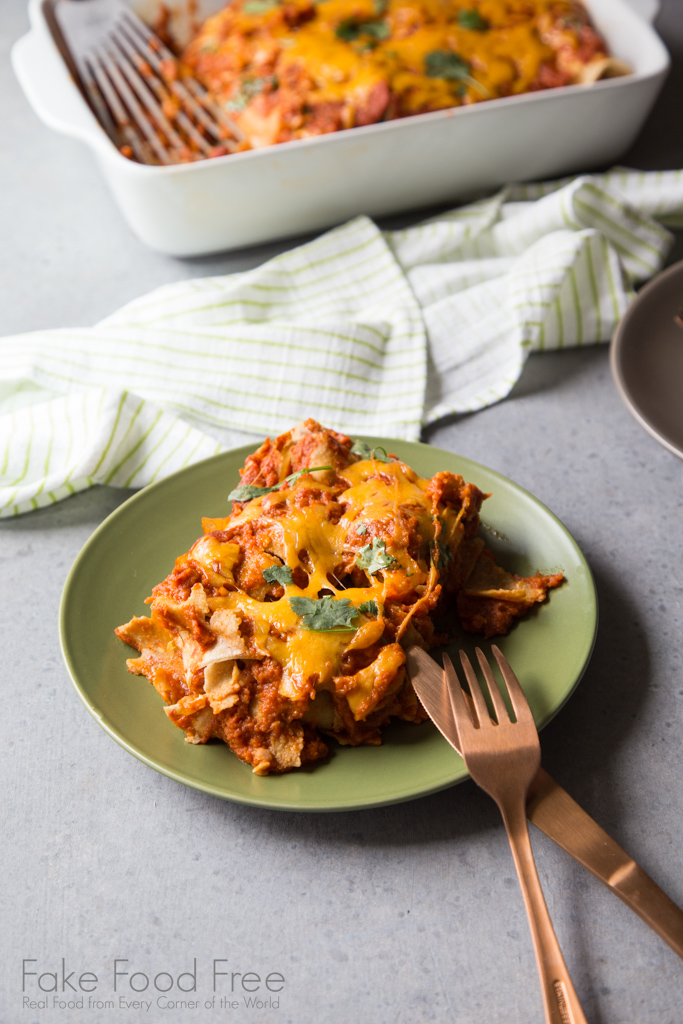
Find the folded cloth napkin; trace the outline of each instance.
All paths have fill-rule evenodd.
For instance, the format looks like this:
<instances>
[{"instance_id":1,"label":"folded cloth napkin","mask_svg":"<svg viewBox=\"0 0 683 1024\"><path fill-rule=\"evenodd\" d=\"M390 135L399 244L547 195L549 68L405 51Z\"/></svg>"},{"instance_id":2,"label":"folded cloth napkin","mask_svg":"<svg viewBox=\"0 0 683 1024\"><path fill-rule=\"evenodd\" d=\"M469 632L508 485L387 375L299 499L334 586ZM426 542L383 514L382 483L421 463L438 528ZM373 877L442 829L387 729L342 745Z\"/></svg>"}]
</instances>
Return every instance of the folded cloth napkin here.
<instances>
[{"instance_id":1,"label":"folded cloth napkin","mask_svg":"<svg viewBox=\"0 0 683 1024\"><path fill-rule=\"evenodd\" d=\"M168 285L134 301L93 328L43 331L0 340L0 516L14 515L49 504L96 483L137 488L224 449L279 433L310 415L343 432L417 439L423 426L447 414L474 411L505 398L519 378L529 352L607 341L634 295L634 286L660 270L673 238L662 225L683 226L683 172L613 172L533 185L518 185L405 230L383 233L364 216L247 272Z\"/></svg>"}]
</instances>

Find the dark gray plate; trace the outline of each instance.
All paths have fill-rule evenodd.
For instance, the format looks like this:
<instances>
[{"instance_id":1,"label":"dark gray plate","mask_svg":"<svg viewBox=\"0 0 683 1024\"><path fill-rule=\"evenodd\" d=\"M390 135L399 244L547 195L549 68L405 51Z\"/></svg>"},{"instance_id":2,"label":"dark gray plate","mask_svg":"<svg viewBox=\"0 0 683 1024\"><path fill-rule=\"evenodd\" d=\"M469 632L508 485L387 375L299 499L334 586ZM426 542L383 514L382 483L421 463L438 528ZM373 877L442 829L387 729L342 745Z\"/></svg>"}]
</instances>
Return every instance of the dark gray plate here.
<instances>
[{"instance_id":1,"label":"dark gray plate","mask_svg":"<svg viewBox=\"0 0 683 1024\"><path fill-rule=\"evenodd\" d=\"M683 328L675 322L675 317L683 308L683 260L669 268L644 287L615 332L611 349L611 365L614 378L623 400L635 418L659 443L683 459Z\"/></svg>"}]
</instances>

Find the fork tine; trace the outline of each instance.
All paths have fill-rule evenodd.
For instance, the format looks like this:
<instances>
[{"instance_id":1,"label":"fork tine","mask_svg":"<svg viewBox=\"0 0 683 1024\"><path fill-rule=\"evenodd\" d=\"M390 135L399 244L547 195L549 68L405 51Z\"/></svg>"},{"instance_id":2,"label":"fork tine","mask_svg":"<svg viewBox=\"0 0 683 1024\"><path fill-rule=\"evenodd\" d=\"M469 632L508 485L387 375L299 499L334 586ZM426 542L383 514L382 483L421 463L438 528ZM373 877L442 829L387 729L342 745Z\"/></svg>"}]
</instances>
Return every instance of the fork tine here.
<instances>
[{"instance_id":1,"label":"fork tine","mask_svg":"<svg viewBox=\"0 0 683 1024\"><path fill-rule=\"evenodd\" d=\"M499 725L509 720L509 715L498 686L489 663L481 649L477 647L476 652L477 658L483 674L486 680L489 692L494 709L496 718Z\"/></svg>"},{"instance_id":2,"label":"fork tine","mask_svg":"<svg viewBox=\"0 0 683 1024\"><path fill-rule=\"evenodd\" d=\"M475 727L475 723L451 660L448 654L444 653L443 658L445 687L450 701L451 708L460 740L461 753L465 754L466 737Z\"/></svg>"},{"instance_id":3,"label":"fork tine","mask_svg":"<svg viewBox=\"0 0 683 1024\"><path fill-rule=\"evenodd\" d=\"M460 658L467 680L480 727L486 725L490 722L490 714L482 691L471 663L466 653L460 650Z\"/></svg>"},{"instance_id":4,"label":"fork tine","mask_svg":"<svg viewBox=\"0 0 683 1024\"><path fill-rule=\"evenodd\" d=\"M526 697L517 678L502 652L496 645L492 645L492 650L497 662L506 685L513 709L518 722L529 721L533 722L533 716Z\"/></svg>"}]
</instances>

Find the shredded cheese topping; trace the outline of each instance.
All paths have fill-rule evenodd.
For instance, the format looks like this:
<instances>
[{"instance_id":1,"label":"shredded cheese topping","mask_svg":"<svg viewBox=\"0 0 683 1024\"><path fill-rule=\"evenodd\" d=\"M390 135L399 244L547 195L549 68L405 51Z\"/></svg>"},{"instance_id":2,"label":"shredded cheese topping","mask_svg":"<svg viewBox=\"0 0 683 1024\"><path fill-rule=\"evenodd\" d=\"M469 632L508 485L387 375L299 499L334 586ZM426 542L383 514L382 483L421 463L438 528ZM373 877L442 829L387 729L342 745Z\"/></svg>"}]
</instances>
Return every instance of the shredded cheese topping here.
<instances>
[{"instance_id":1,"label":"shredded cheese topping","mask_svg":"<svg viewBox=\"0 0 683 1024\"><path fill-rule=\"evenodd\" d=\"M177 562L171 575L153 590L151 618L135 618L116 632L142 654L128 663L130 671L147 676L167 703L166 714L196 744L218 735L259 774L286 770L323 757L327 749L316 731L322 730L351 745L380 742L379 728L393 716L418 723L425 716L405 675L405 646L413 642L427 648L437 639L431 615L444 594L465 627L498 634L561 581L562 576L519 579L499 568L476 533L483 493L447 471L425 480L395 457L357 457L350 440L308 421L249 456L231 516L203 520L204 535Z\"/></svg>"},{"instance_id":2,"label":"shredded cheese topping","mask_svg":"<svg viewBox=\"0 0 683 1024\"><path fill-rule=\"evenodd\" d=\"M182 56L182 65L206 86L246 136L241 148L263 146L423 112L439 110L532 91L628 73L629 67L613 59L580 0L319 0L235 0L207 20Z\"/></svg>"}]
</instances>

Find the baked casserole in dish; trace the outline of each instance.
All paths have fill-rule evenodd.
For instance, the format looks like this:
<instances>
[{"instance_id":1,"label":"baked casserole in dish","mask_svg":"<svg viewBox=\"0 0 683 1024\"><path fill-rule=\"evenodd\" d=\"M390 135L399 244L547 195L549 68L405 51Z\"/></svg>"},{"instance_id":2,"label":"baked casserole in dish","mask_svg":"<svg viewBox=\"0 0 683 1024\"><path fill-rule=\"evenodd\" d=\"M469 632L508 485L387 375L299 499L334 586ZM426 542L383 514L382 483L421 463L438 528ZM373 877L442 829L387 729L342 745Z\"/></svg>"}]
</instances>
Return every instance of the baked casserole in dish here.
<instances>
[{"instance_id":1,"label":"baked casserole in dish","mask_svg":"<svg viewBox=\"0 0 683 1024\"><path fill-rule=\"evenodd\" d=\"M230 115L243 136L243 148L255 148L487 100L573 84L590 84L602 78L631 73L631 67L609 55L606 43L593 26L586 8L577 0L320 0L234 0L205 22L180 57L176 74L191 73Z\"/></svg>"},{"instance_id":2,"label":"baked casserole in dish","mask_svg":"<svg viewBox=\"0 0 683 1024\"><path fill-rule=\"evenodd\" d=\"M426 23L411 33L410 18L417 9L426 20L434 0L421 0L417 7L390 0L358 0L351 16L348 0L327 0L312 9L302 0L275 6L268 0L238 0L226 15L219 0L199 0L191 25L184 0L168 0L169 28L196 74L204 75L244 125L251 149L165 167L144 166L122 155L100 126L71 77L52 36L46 15L56 0L28 0L32 30L14 45L13 64L30 102L46 124L86 142L92 148L130 226L143 241L162 252L183 256L212 252L317 230L362 213L373 217L472 197L511 181L540 179L603 166L618 159L632 142L648 114L668 70L668 54L652 27L623 0L589 0L590 27L582 14L563 14L569 21L554 30L551 10L581 10L573 4L517 0L523 29L526 10L544 9L550 20L526 70L502 50L484 71L475 52L510 31L495 26L500 12L514 7L513 1L451 2L452 20ZM264 26L276 19L262 51L252 51L239 34L231 34L236 51L222 49L223 22L247 17ZM299 26L295 46L306 44L302 61L293 63L282 25L286 10L320 12ZM580 53L589 78L612 57L630 66L632 73L594 82L589 89L578 83L576 57ZM335 55L330 75L324 82L319 73L322 24ZM155 0L130 0L130 5L152 26L161 12ZM352 71L350 99L335 97L334 74ZM305 79L310 73L324 84L311 90ZM335 67L342 51L348 66Z\"/></svg>"}]
</instances>

